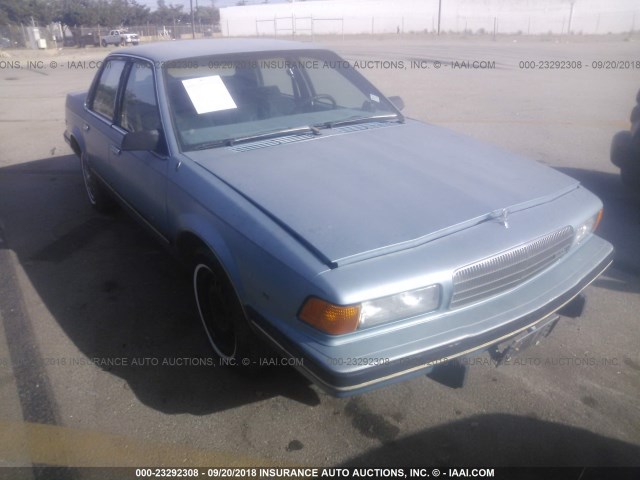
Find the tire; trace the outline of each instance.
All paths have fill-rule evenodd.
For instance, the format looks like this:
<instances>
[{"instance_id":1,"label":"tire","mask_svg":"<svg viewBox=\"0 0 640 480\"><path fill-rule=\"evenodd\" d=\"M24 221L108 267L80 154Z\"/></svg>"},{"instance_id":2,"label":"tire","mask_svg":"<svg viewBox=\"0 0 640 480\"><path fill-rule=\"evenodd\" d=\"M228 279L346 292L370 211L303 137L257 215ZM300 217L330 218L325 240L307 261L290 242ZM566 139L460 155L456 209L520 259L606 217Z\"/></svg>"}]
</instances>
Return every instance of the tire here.
<instances>
[{"instance_id":1,"label":"tire","mask_svg":"<svg viewBox=\"0 0 640 480\"><path fill-rule=\"evenodd\" d=\"M108 44L107 43L105 39L102 39L101 42L102 47L107 47Z\"/></svg>"},{"instance_id":2,"label":"tire","mask_svg":"<svg viewBox=\"0 0 640 480\"><path fill-rule=\"evenodd\" d=\"M622 168L629 163L632 162L640 161L640 151L634 147L633 140L630 131L620 131L615 134L612 140L610 151L610 158L612 163L618 167Z\"/></svg>"},{"instance_id":3,"label":"tire","mask_svg":"<svg viewBox=\"0 0 640 480\"><path fill-rule=\"evenodd\" d=\"M631 163L622 167L620 171L620 177L623 184L626 189L631 192L640 193L640 163Z\"/></svg>"},{"instance_id":4,"label":"tire","mask_svg":"<svg viewBox=\"0 0 640 480\"><path fill-rule=\"evenodd\" d=\"M261 347L256 336L251 331L243 309L235 291L225 272L211 253L207 252L198 252L193 263L192 272L192 282L198 314L208 340L216 356L221 360L224 365L242 367L243 371L251 372L256 370L257 359L261 351Z\"/></svg>"},{"instance_id":5,"label":"tire","mask_svg":"<svg viewBox=\"0 0 640 480\"><path fill-rule=\"evenodd\" d=\"M105 214L114 211L117 206L114 200L109 194L104 187L96 177L89 164L88 155L84 152L82 152L80 158L83 180L88 199L93 208L99 212Z\"/></svg>"}]
</instances>

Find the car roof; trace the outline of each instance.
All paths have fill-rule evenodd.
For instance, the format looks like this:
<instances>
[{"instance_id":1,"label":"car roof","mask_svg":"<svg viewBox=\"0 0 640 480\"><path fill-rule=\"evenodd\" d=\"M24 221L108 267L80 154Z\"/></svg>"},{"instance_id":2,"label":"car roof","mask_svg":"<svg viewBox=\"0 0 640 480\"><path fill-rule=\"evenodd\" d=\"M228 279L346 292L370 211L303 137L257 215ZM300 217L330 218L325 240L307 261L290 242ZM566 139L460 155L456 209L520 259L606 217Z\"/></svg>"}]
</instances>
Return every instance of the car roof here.
<instances>
[{"instance_id":1,"label":"car roof","mask_svg":"<svg viewBox=\"0 0 640 480\"><path fill-rule=\"evenodd\" d=\"M205 39L170 41L161 41L115 50L110 55L125 54L135 55L155 61L168 61L212 55L257 52L320 49L322 48L314 44L292 41L269 39Z\"/></svg>"}]
</instances>

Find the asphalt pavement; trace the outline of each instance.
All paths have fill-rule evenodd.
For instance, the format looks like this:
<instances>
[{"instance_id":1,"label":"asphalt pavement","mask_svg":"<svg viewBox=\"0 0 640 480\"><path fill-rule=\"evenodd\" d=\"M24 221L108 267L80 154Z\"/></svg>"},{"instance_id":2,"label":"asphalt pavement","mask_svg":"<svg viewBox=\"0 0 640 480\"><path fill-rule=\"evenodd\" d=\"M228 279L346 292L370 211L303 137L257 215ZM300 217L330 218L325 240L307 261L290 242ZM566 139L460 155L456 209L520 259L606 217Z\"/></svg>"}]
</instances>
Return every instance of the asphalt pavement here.
<instances>
[{"instance_id":1,"label":"asphalt pavement","mask_svg":"<svg viewBox=\"0 0 640 480\"><path fill-rule=\"evenodd\" d=\"M158 244L122 212L107 217L95 213L86 202L78 161L63 140L65 93L88 88L98 62L112 48L37 52L9 52L0 63L0 466L302 466L539 465L640 466L640 295L640 203L621 186L617 170L608 160L609 142L616 131L625 129L640 84L637 39L621 38L457 38L405 35L319 39L351 61L361 61L363 73L389 95L402 95L409 116L459 131L537 160L577 178L603 200L606 214L598 233L613 243L618 252L613 267L587 289L588 305L583 318L562 320L551 337L524 353L519 361L495 368L487 357L472 358L465 388L454 390L423 377L348 399L330 398L289 367L270 367L250 378L194 361L210 355L194 309L188 275ZM605 69L598 61L625 60L638 67ZM572 68L546 68L538 61L567 61Z\"/></svg>"}]
</instances>

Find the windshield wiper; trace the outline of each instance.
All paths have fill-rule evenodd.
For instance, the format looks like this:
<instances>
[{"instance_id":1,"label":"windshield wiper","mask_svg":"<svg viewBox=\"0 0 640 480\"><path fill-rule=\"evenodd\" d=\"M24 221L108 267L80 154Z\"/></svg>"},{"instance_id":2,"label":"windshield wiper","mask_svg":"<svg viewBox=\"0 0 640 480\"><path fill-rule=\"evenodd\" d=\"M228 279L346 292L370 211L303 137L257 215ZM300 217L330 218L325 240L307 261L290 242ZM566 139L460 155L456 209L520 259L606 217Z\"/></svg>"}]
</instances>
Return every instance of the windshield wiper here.
<instances>
[{"instance_id":1,"label":"windshield wiper","mask_svg":"<svg viewBox=\"0 0 640 480\"><path fill-rule=\"evenodd\" d=\"M401 123L405 122L404 121L404 117L400 115L394 113L392 114L387 114L368 116L357 116L349 117L343 120L339 120L315 125L315 127L322 128L333 128L339 126L352 125L370 122L374 122L382 120L396 120Z\"/></svg>"},{"instance_id":2,"label":"windshield wiper","mask_svg":"<svg viewBox=\"0 0 640 480\"><path fill-rule=\"evenodd\" d=\"M307 133L312 133L315 135L321 135L320 130L314 126L305 126L301 127L290 128L272 131L241 137L236 137L219 140L198 145L195 149L201 150L223 146L232 146L236 144L252 141L279 137L289 135L293 135Z\"/></svg>"},{"instance_id":3,"label":"windshield wiper","mask_svg":"<svg viewBox=\"0 0 640 480\"><path fill-rule=\"evenodd\" d=\"M222 146L228 146L232 145L232 139L222 139L224 140L219 140L212 142L205 143L197 145L198 146L193 149L198 150L202 150L219 147Z\"/></svg>"}]
</instances>

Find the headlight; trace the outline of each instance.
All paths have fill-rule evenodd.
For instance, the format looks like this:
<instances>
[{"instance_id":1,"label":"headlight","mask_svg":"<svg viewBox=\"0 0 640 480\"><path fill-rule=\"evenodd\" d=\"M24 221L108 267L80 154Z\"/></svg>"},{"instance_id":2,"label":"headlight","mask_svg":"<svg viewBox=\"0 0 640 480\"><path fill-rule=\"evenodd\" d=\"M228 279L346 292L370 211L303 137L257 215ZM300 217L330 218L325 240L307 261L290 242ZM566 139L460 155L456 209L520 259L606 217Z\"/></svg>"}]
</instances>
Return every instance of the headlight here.
<instances>
[{"instance_id":1,"label":"headlight","mask_svg":"<svg viewBox=\"0 0 640 480\"><path fill-rule=\"evenodd\" d=\"M428 313L438 308L440 301L440 286L435 284L430 286L348 306L342 306L334 305L314 297L309 298L303 306L299 314L299 318L309 324L327 333L335 335L353 332L357 329L366 328L401 319L414 317Z\"/></svg>"},{"instance_id":2,"label":"headlight","mask_svg":"<svg viewBox=\"0 0 640 480\"><path fill-rule=\"evenodd\" d=\"M365 302L362 305L359 328L365 328L396 320L412 317L428 313L436 309L439 305L440 291L439 285L431 285L431 286Z\"/></svg>"},{"instance_id":3,"label":"headlight","mask_svg":"<svg viewBox=\"0 0 640 480\"><path fill-rule=\"evenodd\" d=\"M596 230L599 224L603 214L602 208L598 213L583 223L578 226L575 233L575 243L579 243L591 233Z\"/></svg>"}]
</instances>

